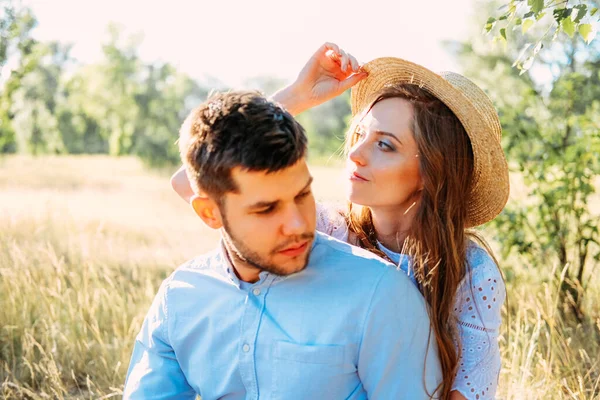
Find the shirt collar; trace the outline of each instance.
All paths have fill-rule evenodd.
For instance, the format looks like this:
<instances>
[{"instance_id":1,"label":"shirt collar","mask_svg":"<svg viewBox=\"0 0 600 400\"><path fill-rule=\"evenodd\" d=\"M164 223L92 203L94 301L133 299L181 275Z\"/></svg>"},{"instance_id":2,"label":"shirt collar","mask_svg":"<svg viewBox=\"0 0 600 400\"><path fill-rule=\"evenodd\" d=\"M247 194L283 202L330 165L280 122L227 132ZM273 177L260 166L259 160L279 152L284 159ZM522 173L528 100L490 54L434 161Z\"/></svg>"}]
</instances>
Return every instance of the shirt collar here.
<instances>
[{"instance_id":1,"label":"shirt collar","mask_svg":"<svg viewBox=\"0 0 600 400\"><path fill-rule=\"evenodd\" d=\"M219 259L218 266L220 274L225 277L234 285L239 289L241 289L241 282L235 272L235 270L227 251L223 238L221 238L219 245L219 249L217 256ZM270 277L272 277L274 281L283 280L289 276L276 276L262 270L259 274L259 280L255 283L262 283ZM316 232L310 251L312 252L320 239L320 233Z\"/></svg>"},{"instance_id":2,"label":"shirt collar","mask_svg":"<svg viewBox=\"0 0 600 400\"><path fill-rule=\"evenodd\" d=\"M241 289L241 282L235 272L235 269L229 255L223 239L221 239L219 246L219 256L221 259L220 266L221 270L220 272L234 284L237 288ZM270 276L271 274L265 271L261 271L259 274L259 279L256 283L262 282Z\"/></svg>"}]
</instances>

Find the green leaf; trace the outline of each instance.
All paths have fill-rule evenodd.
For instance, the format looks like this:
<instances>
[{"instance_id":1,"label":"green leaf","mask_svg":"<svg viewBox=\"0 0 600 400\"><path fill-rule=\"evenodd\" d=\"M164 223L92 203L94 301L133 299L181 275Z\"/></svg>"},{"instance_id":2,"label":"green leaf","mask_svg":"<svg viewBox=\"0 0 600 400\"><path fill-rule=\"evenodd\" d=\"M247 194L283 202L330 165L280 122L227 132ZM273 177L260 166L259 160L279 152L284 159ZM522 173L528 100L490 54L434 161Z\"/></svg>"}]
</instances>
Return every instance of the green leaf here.
<instances>
[{"instance_id":1,"label":"green leaf","mask_svg":"<svg viewBox=\"0 0 600 400\"><path fill-rule=\"evenodd\" d=\"M491 30L492 30L494 25L496 21L496 18L493 17L489 17L485 25L485 29L488 34Z\"/></svg>"},{"instance_id":2,"label":"green leaf","mask_svg":"<svg viewBox=\"0 0 600 400\"><path fill-rule=\"evenodd\" d=\"M573 7L578 10L578 12L574 20L574 21L576 24L580 22L582 19L587 13L587 5L583 4L580 4Z\"/></svg>"},{"instance_id":3,"label":"green leaf","mask_svg":"<svg viewBox=\"0 0 600 400\"><path fill-rule=\"evenodd\" d=\"M579 33L585 42L589 44L593 39L595 35L591 24L580 24L578 29Z\"/></svg>"},{"instance_id":4,"label":"green leaf","mask_svg":"<svg viewBox=\"0 0 600 400\"><path fill-rule=\"evenodd\" d=\"M535 15L535 13L530 11L531 12L526 12L528 13L524 14L523 18L529 18Z\"/></svg>"},{"instance_id":5,"label":"green leaf","mask_svg":"<svg viewBox=\"0 0 600 400\"><path fill-rule=\"evenodd\" d=\"M532 11L537 14L538 13L544 8L544 0L528 0L528 4L531 8Z\"/></svg>"},{"instance_id":6,"label":"green leaf","mask_svg":"<svg viewBox=\"0 0 600 400\"><path fill-rule=\"evenodd\" d=\"M536 21L538 21L542 19L546 14L547 13L539 13L541 14L536 15Z\"/></svg>"},{"instance_id":7,"label":"green leaf","mask_svg":"<svg viewBox=\"0 0 600 400\"><path fill-rule=\"evenodd\" d=\"M557 23L560 24L562 20L563 20L569 16L570 16L571 10L572 9L562 8L558 8L553 11L553 16Z\"/></svg>"},{"instance_id":8,"label":"green leaf","mask_svg":"<svg viewBox=\"0 0 600 400\"><path fill-rule=\"evenodd\" d=\"M575 25L573 21L570 17L569 17L562 19L562 26L563 30L569 37L573 37L575 32Z\"/></svg>"},{"instance_id":9,"label":"green leaf","mask_svg":"<svg viewBox=\"0 0 600 400\"><path fill-rule=\"evenodd\" d=\"M534 57L532 56L531 56L522 64L520 75L521 75L528 71L531 67L532 66L534 61Z\"/></svg>"},{"instance_id":10,"label":"green leaf","mask_svg":"<svg viewBox=\"0 0 600 400\"><path fill-rule=\"evenodd\" d=\"M500 34L505 40L507 39L506 34L506 30L507 29L504 28L500 29Z\"/></svg>"},{"instance_id":11,"label":"green leaf","mask_svg":"<svg viewBox=\"0 0 600 400\"><path fill-rule=\"evenodd\" d=\"M508 16L509 15L505 15L501 16L498 20L500 21L507 20Z\"/></svg>"},{"instance_id":12,"label":"green leaf","mask_svg":"<svg viewBox=\"0 0 600 400\"><path fill-rule=\"evenodd\" d=\"M521 18L517 18L515 21L515 26L518 26L522 24L522 20Z\"/></svg>"},{"instance_id":13,"label":"green leaf","mask_svg":"<svg viewBox=\"0 0 600 400\"><path fill-rule=\"evenodd\" d=\"M598 8L593 8L590 13L590 16L594 16L598 11Z\"/></svg>"},{"instance_id":14,"label":"green leaf","mask_svg":"<svg viewBox=\"0 0 600 400\"><path fill-rule=\"evenodd\" d=\"M522 33L524 34L534 25L534 21L531 19L527 19L523 21L522 28Z\"/></svg>"}]
</instances>

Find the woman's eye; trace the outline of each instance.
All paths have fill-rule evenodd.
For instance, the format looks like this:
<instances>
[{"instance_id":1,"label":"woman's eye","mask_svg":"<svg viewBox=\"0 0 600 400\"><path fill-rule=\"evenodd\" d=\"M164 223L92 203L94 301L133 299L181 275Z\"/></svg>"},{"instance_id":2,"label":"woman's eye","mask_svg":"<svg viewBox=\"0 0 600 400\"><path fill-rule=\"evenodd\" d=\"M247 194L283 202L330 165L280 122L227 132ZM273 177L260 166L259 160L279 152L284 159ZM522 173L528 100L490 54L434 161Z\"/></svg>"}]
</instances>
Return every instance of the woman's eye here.
<instances>
[{"instance_id":1,"label":"woman's eye","mask_svg":"<svg viewBox=\"0 0 600 400\"><path fill-rule=\"evenodd\" d=\"M378 141L377 146L381 149L387 151L393 151L394 149L391 145L383 141Z\"/></svg>"}]
</instances>

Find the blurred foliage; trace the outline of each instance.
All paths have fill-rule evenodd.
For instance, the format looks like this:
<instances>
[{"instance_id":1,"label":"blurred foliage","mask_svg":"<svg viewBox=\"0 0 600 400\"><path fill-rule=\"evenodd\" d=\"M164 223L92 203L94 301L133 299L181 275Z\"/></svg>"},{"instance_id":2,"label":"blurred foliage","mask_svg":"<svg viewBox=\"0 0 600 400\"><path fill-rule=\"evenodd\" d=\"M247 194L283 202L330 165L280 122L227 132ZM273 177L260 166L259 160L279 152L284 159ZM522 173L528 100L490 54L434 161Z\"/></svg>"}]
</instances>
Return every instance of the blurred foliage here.
<instances>
[{"instance_id":1,"label":"blurred foliage","mask_svg":"<svg viewBox=\"0 0 600 400\"><path fill-rule=\"evenodd\" d=\"M559 36L552 47L541 50L528 71L520 71L511 66L525 38L517 38L502 49L491 47L485 38L477 33L466 43L452 44L468 76L473 78L488 92L499 111L503 130L503 145L514 176L522 179L528 190L518 201L512 201L494 222L505 257L514 251L531 266L549 265L555 268L561 296L560 308L581 320L583 314L582 303L587 284L600 261L599 215L592 202L600 174L600 45L597 41L587 45L582 37Z\"/></svg>"},{"instance_id":2,"label":"blurred foliage","mask_svg":"<svg viewBox=\"0 0 600 400\"><path fill-rule=\"evenodd\" d=\"M0 18L0 67L5 67L0 88L0 153L55 154L108 154L116 156L131 154L141 157L149 166L173 165L180 162L176 142L180 125L189 111L207 97L211 90L228 89L217 81L203 84L180 72L169 63L147 63L140 58L137 52L143 38L139 35L126 36L120 26L112 24L108 26L108 40L102 45L103 59L96 64L82 65L70 56L70 45L53 42L45 43L37 41L31 35L37 24L32 11L16 2L3 0ZM350 113L349 100L347 95L306 113L300 118L308 129L313 154L320 155L332 153L339 148L347 117ZM275 78L263 76L248 80L247 86L270 94L283 86L284 82Z\"/></svg>"},{"instance_id":3,"label":"blurred foliage","mask_svg":"<svg viewBox=\"0 0 600 400\"><path fill-rule=\"evenodd\" d=\"M518 56L515 57L514 66L524 72L530 68L541 49L549 43L564 40L564 36L571 38L578 36L587 44L591 43L596 35L600 18L599 7L600 3L596 0L511 0L495 10L491 10L484 28L485 32L493 35L495 41L505 42L513 41L515 36L526 39Z\"/></svg>"}]
</instances>

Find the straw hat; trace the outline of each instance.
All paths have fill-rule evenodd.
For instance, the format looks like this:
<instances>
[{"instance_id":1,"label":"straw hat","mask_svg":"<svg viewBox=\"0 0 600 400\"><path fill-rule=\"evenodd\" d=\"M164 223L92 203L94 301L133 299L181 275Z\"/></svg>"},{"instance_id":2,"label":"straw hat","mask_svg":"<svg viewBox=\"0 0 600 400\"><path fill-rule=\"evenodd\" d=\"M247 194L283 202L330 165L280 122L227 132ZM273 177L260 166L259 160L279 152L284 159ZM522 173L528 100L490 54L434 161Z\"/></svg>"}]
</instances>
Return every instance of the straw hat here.
<instances>
[{"instance_id":1,"label":"straw hat","mask_svg":"<svg viewBox=\"0 0 600 400\"><path fill-rule=\"evenodd\" d=\"M508 167L501 144L501 128L498 115L491 101L483 91L471 81L459 74L450 72L435 73L419 65L398 58L386 57L376 59L364 65L363 69L370 75L353 87L351 93L351 104L353 116L360 112L374 100L372 96L384 87L406 83L420 86L436 97L449 107L462 123L470 139L474 157L474 170L472 191L468 199L468 208L467 227L479 226L493 219L502 211L508 200L509 188Z\"/></svg>"}]
</instances>

